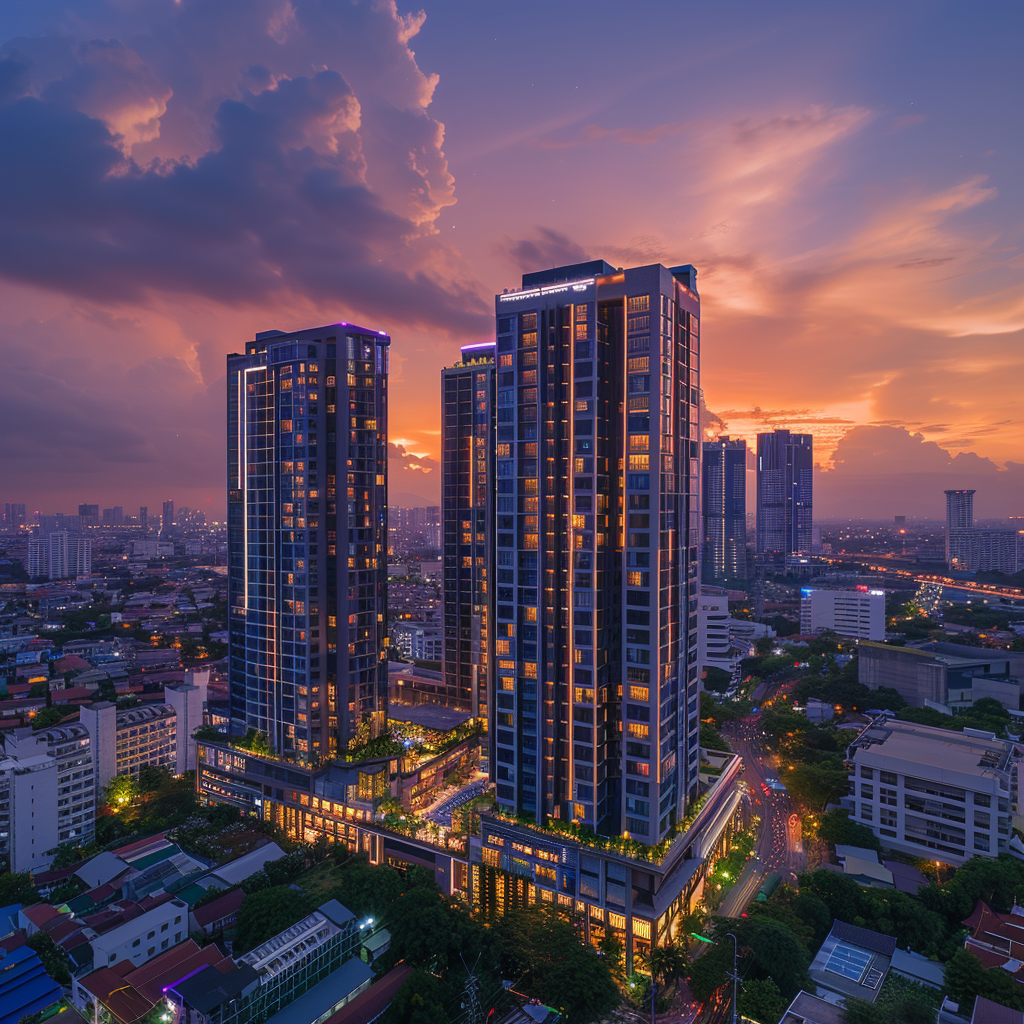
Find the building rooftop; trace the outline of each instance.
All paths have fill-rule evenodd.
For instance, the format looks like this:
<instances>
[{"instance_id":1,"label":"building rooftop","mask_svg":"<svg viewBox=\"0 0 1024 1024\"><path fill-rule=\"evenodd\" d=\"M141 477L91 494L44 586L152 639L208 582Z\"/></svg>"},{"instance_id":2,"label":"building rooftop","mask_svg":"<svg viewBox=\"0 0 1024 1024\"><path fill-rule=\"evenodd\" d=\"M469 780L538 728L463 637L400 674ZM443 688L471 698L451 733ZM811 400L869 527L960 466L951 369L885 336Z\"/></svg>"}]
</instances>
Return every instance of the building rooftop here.
<instances>
[{"instance_id":1,"label":"building rooftop","mask_svg":"<svg viewBox=\"0 0 1024 1024\"><path fill-rule=\"evenodd\" d=\"M197 924L202 928L209 924L237 913L245 894L241 888L237 888L200 907L193 910L193 915Z\"/></svg>"},{"instance_id":2,"label":"building rooftop","mask_svg":"<svg viewBox=\"0 0 1024 1024\"><path fill-rule=\"evenodd\" d=\"M959 732L891 719L884 723L874 722L851 744L851 750L866 751L925 766L981 777L1005 769L1009 756L1016 751L1016 756L1020 756L1020 750L1008 741L997 739L993 734L975 730Z\"/></svg>"},{"instance_id":3,"label":"building rooftop","mask_svg":"<svg viewBox=\"0 0 1024 1024\"><path fill-rule=\"evenodd\" d=\"M432 704L408 705L389 703L388 716L391 720L413 724L432 731L445 732L454 729L468 721L471 717L470 713Z\"/></svg>"},{"instance_id":4,"label":"building rooftop","mask_svg":"<svg viewBox=\"0 0 1024 1024\"><path fill-rule=\"evenodd\" d=\"M240 884L243 880L261 869L269 861L277 860L286 854L276 843L270 842L212 870L203 880L213 880L222 883L226 889Z\"/></svg>"},{"instance_id":5,"label":"building rooftop","mask_svg":"<svg viewBox=\"0 0 1024 1024\"><path fill-rule=\"evenodd\" d=\"M373 976L373 969L358 957L353 956L302 996L284 1007L269 1019L268 1024L308 1024L319 1019L334 1008L336 1004L369 982Z\"/></svg>"},{"instance_id":6,"label":"building rooftop","mask_svg":"<svg viewBox=\"0 0 1024 1024\"><path fill-rule=\"evenodd\" d=\"M844 1024L845 1011L843 1007L808 992L801 990L796 996L781 1019L780 1024Z\"/></svg>"},{"instance_id":7,"label":"building rooftop","mask_svg":"<svg viewBox=\"0 0 1024 1024\"><path fill-rule=\"evenodd\" d=\"M818 987L823 987L845 997L856 997L872 1003L877 999L889 970L896 943L893 937L835 920L831 931L809 967L809 975Z\"/></svg>"}]
</instances>

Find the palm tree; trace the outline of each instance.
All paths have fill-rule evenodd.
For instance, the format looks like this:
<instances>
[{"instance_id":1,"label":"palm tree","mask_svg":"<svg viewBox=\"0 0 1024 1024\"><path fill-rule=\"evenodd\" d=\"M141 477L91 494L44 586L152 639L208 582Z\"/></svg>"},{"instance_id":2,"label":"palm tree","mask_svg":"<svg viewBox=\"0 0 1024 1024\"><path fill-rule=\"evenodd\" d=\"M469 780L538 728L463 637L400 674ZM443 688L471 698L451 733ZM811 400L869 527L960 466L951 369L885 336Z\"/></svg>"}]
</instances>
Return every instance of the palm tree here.
<instances>
[{"instance_id":1,"label":"palm tree","mask_svg":"<svg viewBox=\"0 0 1024 1024\"><path fill-rule=\"evenodd\" d=\"M686 949L677 943L671 943L665 946L654 947L646 958L648 970L655 979L660 979L663 985L667 986L684 973L690 958Z\"/></svg>"}]
</instances>

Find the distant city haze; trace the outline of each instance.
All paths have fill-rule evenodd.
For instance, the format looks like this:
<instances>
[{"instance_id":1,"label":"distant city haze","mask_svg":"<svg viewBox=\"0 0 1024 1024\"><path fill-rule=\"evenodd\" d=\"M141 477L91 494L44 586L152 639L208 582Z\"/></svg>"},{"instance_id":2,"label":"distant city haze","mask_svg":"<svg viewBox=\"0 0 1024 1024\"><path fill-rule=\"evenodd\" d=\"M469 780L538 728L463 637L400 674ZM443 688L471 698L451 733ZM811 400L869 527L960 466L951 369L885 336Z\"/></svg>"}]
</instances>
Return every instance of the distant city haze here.
<instances>
[{"instance_id":1,"label":"distant city haze","mask_svg":"<svg viewBox=\"0 0 1024 1024\"><path fill-rule=\"evenodd\" d=\"M702 356L706 437L728 434L756 449L756 433L777 428L814 435L814 517L944 517L944 489L974 488L977 520L1024 513L1021 137L1015 130L1024 72L1016 48L1024 23L1021 4L978 5L967 19L949 5L738 4L700 8L663 1L637 5L521 2L513 19L500 6L426 0L420 15L387 5L312 5L255 0L223 18L216 4L77 6L73 18L57 0L7 4L0 46L11 86L0 100L5 217L0 228L0 501L23 502L32 510L73 512L81 502L157 511L168 497L220 520L226 510L225 358L258 332L350 320L391 335L389 501L405 506L439 504L440 368L457 361L460 345L493 338L492 298L527 272L594 258L619 266L694 264L703 305ZM620 60L593 66L613 32Z\"/></svg>"}]
</instances>

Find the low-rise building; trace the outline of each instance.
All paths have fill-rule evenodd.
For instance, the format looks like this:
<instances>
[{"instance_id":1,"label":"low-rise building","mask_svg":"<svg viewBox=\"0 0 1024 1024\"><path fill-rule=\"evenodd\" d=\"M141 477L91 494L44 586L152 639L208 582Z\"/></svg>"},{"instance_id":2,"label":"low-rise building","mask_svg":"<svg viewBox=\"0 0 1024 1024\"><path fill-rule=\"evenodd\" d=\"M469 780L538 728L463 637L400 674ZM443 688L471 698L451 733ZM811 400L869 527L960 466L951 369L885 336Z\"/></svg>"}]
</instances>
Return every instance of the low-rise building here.
<instances>
[{"instance_id":1,"label":"low-rise building","mask_svg":"<svg viewBox=\"0 0 1024 1024\"><path fill-rule=\"evenodd\" d=\"M842 799L851 819L870 828L886 847L958 866L972 856L994 857L1006 850L1012 832L1011 821L1017 809L1017 768L1023 752L1018 744L972 728L959 732L899 721L882 714L862 730L848 749L850 794Z\"/></svg>"},{"instance_id":2,"label":"low-rise building","mask_svg":"<svg viewBox=\"0 0 1024 1024\"><path fill-rule=\"evenodd\" d=\"M302 1005L301 1021L287 1016L280 1024L311 1024L327 1016L369 986L373 971L358 958L359 929L353 914L335 900L330 900L305 918L234 961L234 965L205 966L165 988L173 1024L245 1024L272 1019L284 1009ZM353 957L359 968L350 967Z\"/></svg>"},{"instance_id":3,"label":"low-rise building","mask_svg":"<svg viewBox=\"0 0 1024 1024\"><path fill-rule=\"evenodd\" d=\"M801 635L812 635L825 631L831 631L843 636L868 640L881 641L885 636L885 590L858 587L853 589L834 589L806 586L801 589Z\"/></svg>"},{"instance_id":4,"label":"low-rise building","mask_svg":"<svg viewBox=\"0 0 1024 1024\"><path fill-rule=\"evenodd\" d=\"M185 902L166 896L154 898L148 897L141 902L123 901L86 920L86 924L97 933L90 939L94 956L94 967L111 966L119 961L129 961L137 967L188 937L188 908Z\"/></svg>"},{"instance_id":5,"label":"low-rise building","mask_svg":"<svg viewBox=\"0 0 1024 1024\"><path fill-rule=\"evenodd\" d=\"M416 660L439 661L443 659L443 634L441 624L433 622L397 621L390 625L390 636L392 644L407 658Z\"/></svg>"},{"instance_id":6,"label":"low-rise building","mask_svg":"<svg viewBox=\"0 0 1024 1024\"><path fill-rule=\"evenodd\" d=\"M47 973L38 955L25 944L10 950L0 947L0 1024L17 1024L25 1016L31 1016L59 1002L62 997L62 989Z\"/></svg>"}]
</instances>

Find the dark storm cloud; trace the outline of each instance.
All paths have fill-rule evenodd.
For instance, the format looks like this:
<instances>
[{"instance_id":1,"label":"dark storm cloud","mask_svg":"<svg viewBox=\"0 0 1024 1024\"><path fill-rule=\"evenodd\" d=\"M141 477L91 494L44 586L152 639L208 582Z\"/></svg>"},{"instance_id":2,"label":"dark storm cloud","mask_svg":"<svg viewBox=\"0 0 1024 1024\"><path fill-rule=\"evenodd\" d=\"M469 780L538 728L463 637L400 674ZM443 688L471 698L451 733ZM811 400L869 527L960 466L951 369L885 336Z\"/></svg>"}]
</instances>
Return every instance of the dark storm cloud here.
<instances>
[{"instance_id":1,"label":"dark storm cloud","mask_svg":"<svg viewBox=\"0 0 1024 1024\"><path fill-rule=\"evenodd\" d=\"M215 148L193 161L157 161L144 168L122 152L122 140L103 122L64 103L25 95L0 106L0 130L5 138L0 173L6 211L0 231L0 272L10 279L54 289L94 301L138 301L155 292L186 293L235 304L263 302L281 294L298 293L318 301L335 301L381 323L440 323L453 330L472 330L486 321L479 299L462 289L447 291L421 270L402 270L388 260L420 231L410 218L389 210L363 180L358 101L340 73L324 70L312 76L278 81L274 88L219 103L213 125ZM9 83L8 96L24 76L17 57L8 59L0 79ZM68 92L70 79L47 94Z\"/></svg>"},{"instance_id":2,"label":"dark storm cloud","mask_svg":"<svg viewBox=\"0 0 1024 1024\"><path fill-rule=\"evenodd\" d=\"M501 248L519 270L525 273L541 270L545 268L570 265L592 259L583 248L566 236L558 232L538 225L535 237L515 240L507 239Z\"/></svg>"},{"instance_id":3,"label":"dark storm cloud","mask_svg":"<svg viewBox=\"0 0 1024 1024\"><path fill-rule=\"evenodd\" d=\"M940 518L944 514L944 489L964 487L976 489L976 513L979 518L1024 511L1024 463L1008 462L1002 466L973 452L951 453L938 444L902 427L861 425L850 429L839 442L833 455L834 469L816 475L815 509L816 515L852 517L903 514Z\"/></svg>"}]
</instances>

